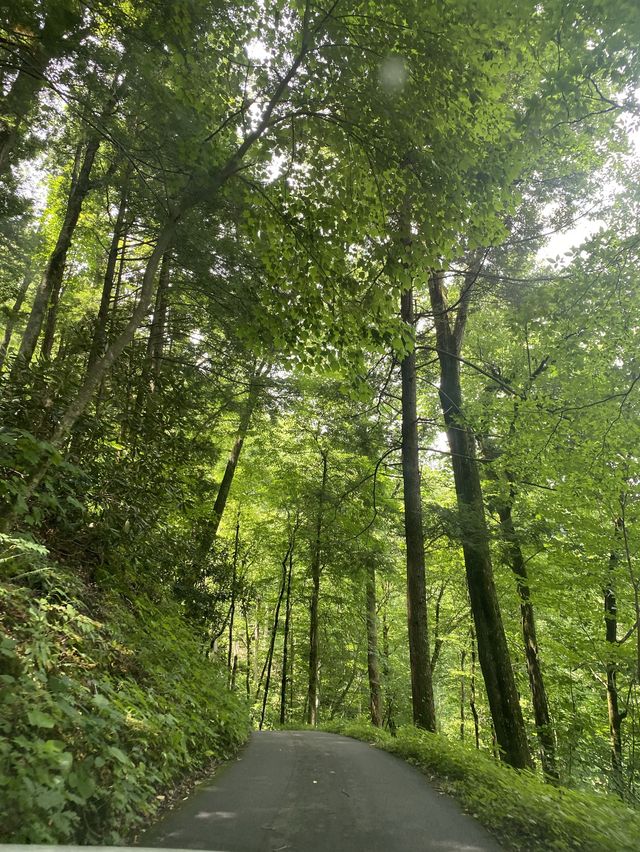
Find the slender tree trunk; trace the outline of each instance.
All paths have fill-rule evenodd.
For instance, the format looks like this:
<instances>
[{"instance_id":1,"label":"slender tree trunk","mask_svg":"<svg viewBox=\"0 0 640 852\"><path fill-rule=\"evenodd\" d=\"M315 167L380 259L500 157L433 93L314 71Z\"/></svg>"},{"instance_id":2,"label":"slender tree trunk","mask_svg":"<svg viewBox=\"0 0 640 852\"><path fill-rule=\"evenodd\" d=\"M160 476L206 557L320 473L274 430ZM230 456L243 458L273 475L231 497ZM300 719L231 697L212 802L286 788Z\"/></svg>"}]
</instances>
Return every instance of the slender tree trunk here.
<instances>
[{"instance_id":1,"label":"slender tree trunk","mask_svg":"<svg viewBox=\"0 0 640 852\"><path fill-rule=\"evenodd\" d=\"M289 646L289 641L292 609L291 588L293 567L294 539L297 526L297 518L296 520L296 526L292 532L292 541L289 552L286 593L285 616L283 643L283 652L280 703L280 724L284 725L286 721L286 710Z\"/></svg>"},{"instance_id":2,"label":"slender tree trunk","mask_svg":"<svg viewBox=\"0 0 640 852\"><path fill-rule=\"evenodd\" d=\"M443 639L440 634L440 617L442 601L446 586L445 582L441 584L436 597L434 625L433 634L434 640L433 647L433 651L430 662L430 668L432 679L443 645Z\"/></svg>"},{"instance_id":3,"label":"slender tree trunk","mask_svg":"<svg viewBox=\"0 0 640 852\"><path fill-rule=\"evenodd\" d=\"M92 367L104 351L107 339L107 327L116 274L116 269L121 241L123 242L122 249L123 253L127 227L125 220L127 205L128 179L125 178L120 197L118 211L107 259L100 302L88 359L88 369Z\"/></svg>"},{"instance_id":4,"label":"slender tree trunk","mask_svg":"<svg viewBox=\"0 0 640 852\"><path fill-rule=\"evenodd\" d=\"M382 672L384 683L386 709L385 712L385 725L394 737L396 733L395 710L394 696L390 681L390 670L389 661L390 657L389 634L389 627L387 618L386 607L383 608L382 621L383 654L382 657Z\"/></svg>"},{"instance_id":5,"label":"slender tree trunk","mask_svg":"<svg viewBox=\"0 0 640 852\"><path fill-rule=\"evenodd\" d=\"M355 679L359 668L358 662L359 652L359 648L358 648L353 660L352 669L340 693L332 704L329 715L330 720L333 720L341 709Z\"/></svg>"},{"instance_id":6,"label":"slender tree trunk","mask_svg":"<svg viewBox=\"0 0 640 852\"><path fill-rule=\"evenodd\" d=\"M474 731L475 745L476 749L480 750L479 717L476 702L476 681L475 677L476 671L476 661L477 655L476 650L475 633L472 626L470 630L471 650L470 688L470 708L474 724Z\"/></svg>"},{"instance_id":7,"label":"slender tree trunk","mask_svg":"<svg viewBox=\"0 0 640 852\"><path fill-rule=\"evenodd\" d=\"M259 367L251 377L248 396L244 406L232 449L229 455L222 480L220 485L209 521L202 534L198 550L198 558L201 562L207 557L216 538L218 530L226 505L242 448L248 432L252 416L259 397L260 381L266 371Z\"/></svg>"},{"instance_id":8,"label":"slender tree trunk","mask_svg":"<svg viewBox=\"0 0 640 852\"><path fill-rule=\"evenodd\" d=\"M228 651L227 668L232 673L232 662L234 627L234 620L236 604L237 574L237 567L239 547L240 527L240 514L238 513L236 525L234 544L234 550L232 566L231 613L230 611L228 644Z\"/></svg>"},{"instance_id":9,"label":"slender tree trunk","mask_svg":"<svg viewBox=\"0 0 640 852\"><path fill-rule=\"evenodd\" d=\"M289 705L291 712L293 712L295 695L294 690L294 677L295 655L294 624L292 620L290 627L290 631L289 672Z\"/></svg>"},{"instance_id":10,"label":"slender tree trunk","mask_svg":"<svg viewBox=\"0 0 640 852\"><path fill-rule=\"evenodd\" d=\"M559 778L556 761L556 745L553 725L551 720L545 684L541 666L533 606L530 593L526 564L513 521L511 505L507 503L499 503L498 509L501 531L508 548L510 566L516 578L517 591L520 601L521 621L527 667L536 727L543 771L546 778L553 782L557 782Z\"/></svg>"},{"instance_id":11,"label":"slender tree trunk","mask_svg":"<svg viewBox=\"0 0 640 852\"><path fill-rule=\"evenodd\" d=\"M262 730L264 722L270 685L273 657L279 621L279 615L286 588L289 557L292 547L291 540L282 563L282 578L274 616L266 667L266 677L264 689L261 716L258 729Z\"/></svg>"},{"instance_id":12,"label":"slender tree trunk","mask_svg":"<svg viewBox=\"0 0 640 852\"><path fill-rule=\"evenodd\" d=\"M44 330L40 352L43 359L50 360L52 355L60 301L64 292L62 277L51 292L48 309L44 326Z\"/></svg>"},{"instance_id":13,"label":"slender tree trunk","mask_svg":"<svg viewBox=\"0 0 640 852\"><path fill-rule=\"evenodd\" d=\"M461 652L460 665L461 674L460 677L460 738L462 742L464 742L465 736L465 720L466 698L465 670L466 650L463 648Z\"/></svg>"},{"instance_id":14,"label":"slender tree trunk","mask_svg":"<svg viewBox=\"0 0 640 852\"><path fill-rule=\"evenodd\" d=\"M243 611L245 626L246 659L246 669L245 684L247 701L250 701L251 697L251 668L252 664L251 643L251 637L248 618L248 611L246 606L244 606Z\"/></svg>"},{"instance_id":15,"label":"slender tree trunk","mask_svg":"<svg viewBox=\"0 0 640 852\"><path fill-rule=\"evenodd\" d=\"M122 244L120 252L120 257L118 265L118 270L115 281L115 286L109 320L109 328L105 342L115 339L116 333L118 307L121 299L122 285L127 253L127 240L129 227L133 227L133 222L130 221L124 231L122 239Z\"/></svg>"},{"instance_id":16,"label":"slender tree trunk","mask_svg":"<svg viewBox=\"0 0 640 852\"><path fill-rule=\"evenodd\" d=\"M617 666L615 660L615 652L618 646L617 631L617 604L615 592L614 579L615 568L618 560L617 554L613 553L610 560L608 581L604 591L605 639L608 645L613 651L606 663L607 695L611 751L611 789L622 798L624 794L623 764L622 747L622 723L627 713L620 711L617 684Z\"/></svg>"},{"instance_id":17,"label":"slender tree trunk","mask_svg":"<svg viewBox=\"0 0 640 852\"><path fill-rule=\"evenodd\" d=\"M523 641L542 767L546 779L553 783L557 782L559 778L556 760L556 742L542 669L535 620L535 615L529 587L527 567L513 519L513 507L516 496L513 474L506 470L504 476L509 489L509 499L497 499L496 510L499 518L501 535L507 549L507 560L516 580L516 588L520 602L521 622ZM483 436L479 441L486 461L495 461L499 456L499 452L489 439ZM488 476L497 479L498 475L489 469ZM512 432L516 424L512 423Z\"/></svg>"},{"instance_id":18,"label":"slender tree trunk","mask_svg":"<svg viewBox=\"0 0 640 852\"><path fill-rule=\"evenodd\" d=\"M464 329L468 296L474 279L465 277L462 300L452 331L444 289L444 273L434 273L428 281L436 332L437 348L440 365L440 398L452 459L468 588L475 627L479 658L502 760L515 767L524 768L532 765L520 703L494 582L492 564L474 436L463 420L459 357Z\"/></svg>"},{"instance_id":19,"label":"slender tree trunk","mask_svg":"<svg viewBox=\"0 0 640 852\"><path fill-rule=\"evenodd\" d=\"M0 344L0 372L2 371L6 359L17 320L33 277L30 266L27 266L22 282L12 309L6 324L2 344Z\"/></svg>"},{"instance_id":20,"label":"slender tree trunk","mask_svg":"<svg viewBox=\"0 0 640 852\"><path fill-rule=\"evenodd\" d=\"M160 274L153 319L149 337L150 349L150 363L153 392L161 371L164 353L167 316L168 295L171 265L171 253L167 252L163 257L160 270Z\"/></svg>"},{"instance_id":21,"label":"slender tree trunk","mask_svg":"<svg viewBox=\"0 0 640 852\"><path fill-rule=\"evenodd\" d=\"M101 140L97 137L79 144L78 151L82 150L82 159L80 169L72 181L62 225L56 243L36 292L30 315L25 328L15 363L18 369L28 366L32 359L47 311L50 305L42 346L42 357L49 358L52 350L57 314L57 308L65 270L67 256L81 211L84 200L91 189L90 177L94 162Z\"/></svg>"},{"instance_id":22,"label":"slender tree trunk","mask_svg":"<svg viewBox=\"0 0 640 852\"><path fill-rule=\"evenodd\" d=\"M253 657L253 672L254 676L253 678L254 682L258 682L259 670L259 660L261 640L261 635L259 617L259 601L256 613L256 621L254 626L253 637L254 652ZM259 685L256 689L256 695L259 690Z\"/></svg>"},{"instance_id":23,"label":"slender tree trunk","mask_svg":"<svg viewBox=\"0 0 640 852\"><path fill-rule=\"evenodd\" d=\"M425 559L422 523L417 404L416 356L414 350L405 356L401 363L402 403L402 465L404 489L404 517L406 548L408 629L413 715L414 724L431 731L436 729L435 710L431 674L426 597ZM415 330L413 299L413 290L410 289L401 296L401 317L411 330Z\"/></svg>"},{"instance_id":24,"label":"slender tree trunk","mask_svg":"<svg viewBox=\"0 0 640 852\"><path fill-rule=\"evenodd\" d=\"M156 274L161 258L174 240L179 213L175 213L160 231L156 244L147 262L139 300L128 323L120 334L110 345L105 353L92 367L87 369L83 383L75 399L62 416L52 438L53 446L60 446L79 417L84 411L101 379L133 339L135 332L141 324L149 309L154 294Z\"/></svg>"},{"instance_id":25,"label":"slender tree trunk","mask_svg":"<svg viewBox=\"0 0 640 852\"><path fill-rule=\"evenodd\" d=\"M367 568L366 589L366 599L367 605L366 616L367 638L367 655L370 703L370 712L372 724L377 727L382 727L381 691L377 633L376 581L374 564L370 563Z\"/></svg>"},{"instance_id":26,"label":"slender tree trunk","mask_svg":"<svg viewBox=\"0 0 640 852\"><path fill-rule=\"evenodd\" d=\"M58 449L62 448L73 427L91 400L103 377L133 339L135 332L141 323L149 308L153 296L156 273L162 255L174 239L178 215L174 215L165 225L158 236L157 243L148 260L146 265L140 297L129 321L119 336L114 340L105 353L91 368L87 368L83 382L73 400L62 415L50 439L51 444ZM40 483L48 469L51 460L47 458L37 465L28 480L23 499L28 500ZM13 504L0 519L0 531L5 531L13 525L16 516L17 504Z\"/></svg>"},{"instance_id":27,"label":"slender tree trunk","mask_svg":"<svg viewBox=\"0 0 640 852\"><path fill-rule=\"evenodd\" d=\"M328 454L327 450L321 450L322 466L322 480L316 524L316 534L312 554L311 567L312 589L310 605L309 648L309 678L308 683L306 720L309 725L316 726L317 719L319 688L319 623L318 619L321 564L323 514L328 472Z\"/></svg>"},{"instance_id":28,"label":"slender tree trunk","mask_svg":"<svg viewBox=\"0 0 640 852\"><path fill-rule=\"evenodd\" d=\"M166 306L170 272L170 252L165 252L161 262L153 314L140 374L132 412L128 427L132 444L132 455L136 454L139 443L145 439L147 421L151 420L150 408L161 367L164 344L164 333L166 321Z\"/></svg>"}]
</instances>

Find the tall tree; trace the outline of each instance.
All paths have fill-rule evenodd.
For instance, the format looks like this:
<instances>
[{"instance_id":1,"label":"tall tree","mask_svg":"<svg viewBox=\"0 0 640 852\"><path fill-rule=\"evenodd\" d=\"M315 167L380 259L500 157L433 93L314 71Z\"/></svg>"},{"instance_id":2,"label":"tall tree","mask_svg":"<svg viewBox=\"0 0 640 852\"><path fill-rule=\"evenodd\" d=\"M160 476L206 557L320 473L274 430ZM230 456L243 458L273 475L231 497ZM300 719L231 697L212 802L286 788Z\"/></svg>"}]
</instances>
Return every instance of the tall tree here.
<instances>
[{"instance_id":1,"label":"tall tree","mask_svg":"<svg viewBox=\"0 0 640 852\"><path fill-rule=\"evenodd\" d=\"M464 279L454 320L446 298L444 272L435 272L429 278L429 291L436 336L436 348L441 371L439 394L451 452L468 588L474 621L479 660L482 670L501 757L515 767L528 767L531 761L524 723L494 581L489 541L473 431L464 416L460 371L460 360L471 295L483 260L479 257L472 261Z\"/></svg>"},{"instance_id":2,"label":"tall tree","mask_svg":"<svg viewBox=\"0 0 640 852\"><path fill-rule=\"evenodd\" d=\"M407 604L413 711L414 724L435 732L436 727L427 618L425 564L422 517L418 431L416 363L415 347L412 347L401 362L402 387L402 460L406 548L407 556ZM411 331L415 335L414 304L414 289L409 289L401 296L401 317Z\"/></svg>"}]
</instances>

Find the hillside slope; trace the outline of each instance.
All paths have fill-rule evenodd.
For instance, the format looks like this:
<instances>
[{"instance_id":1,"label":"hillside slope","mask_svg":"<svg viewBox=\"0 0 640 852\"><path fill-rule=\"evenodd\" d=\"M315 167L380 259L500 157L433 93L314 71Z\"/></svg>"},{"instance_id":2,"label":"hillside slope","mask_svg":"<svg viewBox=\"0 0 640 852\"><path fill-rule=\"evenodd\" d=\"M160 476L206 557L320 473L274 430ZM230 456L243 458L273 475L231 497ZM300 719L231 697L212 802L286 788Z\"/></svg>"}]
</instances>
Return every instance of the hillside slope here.
<instances>
[{"instance_id":1,"label":"hillside slope","mask_svg":"<svg viewBox=\"0 0 640 852\"><path fill-rule=\"evenodd\" d=\"M0 584L2 623L0 645L0 840L25 843L122 843L156 810L160 796L209 762L230 756L248 735L248 710L227 687L225 674L206 656L203 644L172 601L118 596L82 583L68 571L49 564L20 579L32 585Z\"/></svg>"}]
</instances>

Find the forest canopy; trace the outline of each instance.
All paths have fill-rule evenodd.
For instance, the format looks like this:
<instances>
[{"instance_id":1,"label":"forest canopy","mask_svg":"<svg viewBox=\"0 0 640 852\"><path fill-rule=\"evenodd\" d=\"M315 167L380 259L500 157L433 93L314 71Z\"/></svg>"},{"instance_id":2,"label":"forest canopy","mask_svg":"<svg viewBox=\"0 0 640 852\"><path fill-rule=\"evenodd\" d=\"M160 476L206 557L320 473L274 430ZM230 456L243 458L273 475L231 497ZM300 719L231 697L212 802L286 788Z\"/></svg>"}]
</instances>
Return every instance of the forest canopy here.
<instances>
[{"instance_id":1,"label":"forest canopy","mask_svg":"<svg viewBox=\"0 0 640 852\"><path fill-rule=\"evenodd\" d=\"M456 0L223 2L219 0L17 0L0 12L0 552L3 632L0 671L0 783L27 764L11 795L17 814L38 788L40 829L26 840L104 839L107 822L80 767L105 736L113 750L104 765L124 774L144 760L144 724L157 737L175 699L175 762L157 782L167 783L241 741L248 711L256 727L367 719L392 733L407 724L465 743L548 782L638 803L640 715L640 404L638 337L640 326L640 8L634 0ZM104 726L88 730L82 754L72 746L81 707L99 681ZM189 682L223 733L204 745ZM160 686L174 659L180 666L174 699ZM88 835L80 830L82 807L96 808ZM124 800L113 811L126 821L134 815ZM91 686L90 659L106 674Z\"/></svg>"}]
</instances>

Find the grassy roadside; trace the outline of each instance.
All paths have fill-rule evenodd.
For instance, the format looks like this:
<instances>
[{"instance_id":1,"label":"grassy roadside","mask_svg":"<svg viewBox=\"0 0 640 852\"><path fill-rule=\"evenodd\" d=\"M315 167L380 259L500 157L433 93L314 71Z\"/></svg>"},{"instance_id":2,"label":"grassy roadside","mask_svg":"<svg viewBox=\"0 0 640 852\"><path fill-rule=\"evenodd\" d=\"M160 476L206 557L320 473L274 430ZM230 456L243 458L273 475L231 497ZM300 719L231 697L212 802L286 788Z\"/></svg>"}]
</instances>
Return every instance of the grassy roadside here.
<instances>
[{"instance_id":1,"label":"grassy roadside","mask_svg":"<svg viewBox=\"0 0 640 852\"><path fill-rule=\"evenodd\" d=\"M171 600L152 601L143 596L127 598L90 587L69 572L50 564L33 587L0 582L0 808L0 841L22 843L120 844L126 842L182 783L196 777L205 768L234 754L249 733L248 708L227 689L226 674L204 655L202 643Z\"/></svg>"},{"instance_id":2,"label":"grassy roadside","mask_svg":"<svg viewBox=\"0 0 640 852\"><path fill-rule=\"evenodd\" d=\"M545 784L530 773L517 771L496 763L474 749L450 742L443 737L409 727L401 728L395 738L385 732L363 723L338 723L323 726L323 730L359 739L397 755L432 777L437 786L453 796L484 825L493 832L506 849L536 852L579 850L586 852L636 852L640 847L640 813L626 806L616 798L578 792Z\"/></svg>"}]
</instances>

